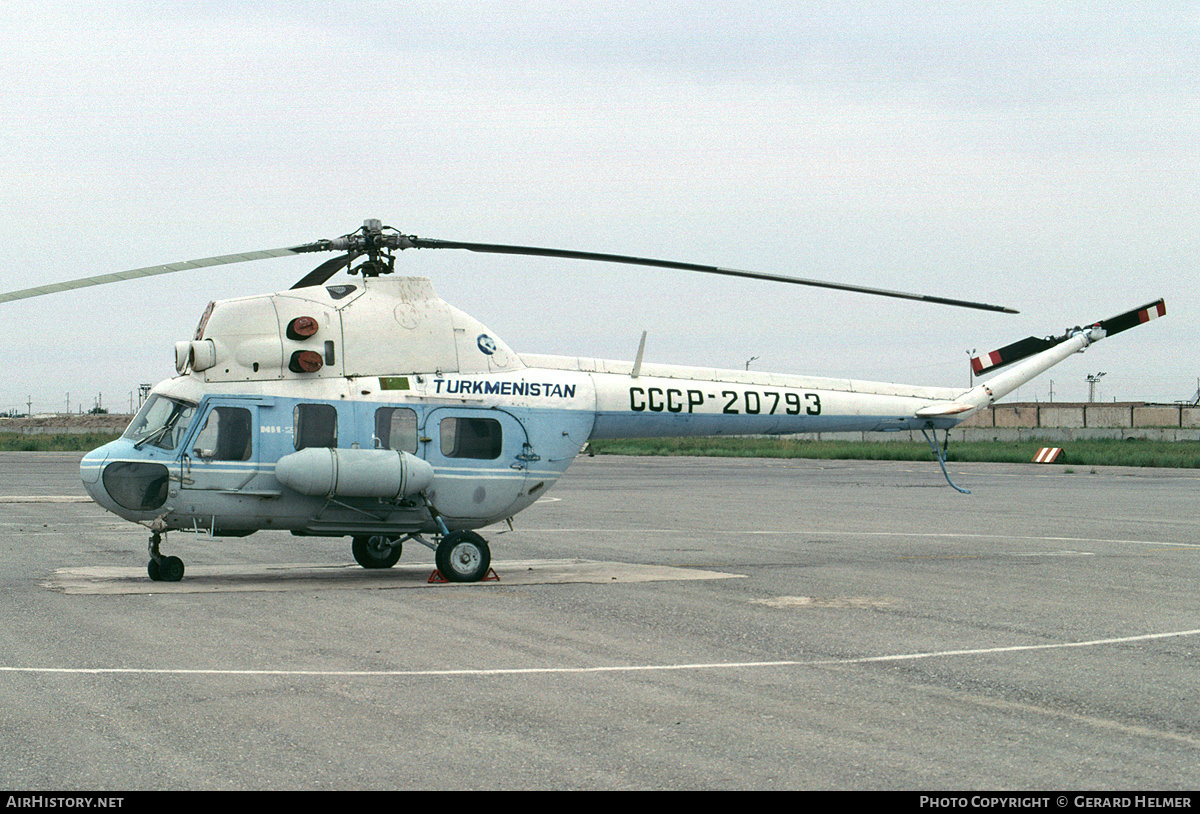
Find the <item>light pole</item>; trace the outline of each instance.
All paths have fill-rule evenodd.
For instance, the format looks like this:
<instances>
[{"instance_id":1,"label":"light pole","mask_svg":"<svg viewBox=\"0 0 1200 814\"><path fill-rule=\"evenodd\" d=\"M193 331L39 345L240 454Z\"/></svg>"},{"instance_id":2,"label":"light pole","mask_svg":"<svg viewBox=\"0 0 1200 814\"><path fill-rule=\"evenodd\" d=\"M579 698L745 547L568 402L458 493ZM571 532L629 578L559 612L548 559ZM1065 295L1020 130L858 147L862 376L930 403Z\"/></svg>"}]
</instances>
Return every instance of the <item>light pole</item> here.
<instances>
[{"instance_id":1,"label":"light pole","mask_svg":"<svg viewBox=\"0 0 1200 814\"><path fill-rule=\"evenodd\" d=\"M1100 373L1088 375L1086 380L1089 384L1089 402L1094 402L1095 385L1100 379L1106 375L1106 372L1098 372Z\"/></svg>"}]
</instances>

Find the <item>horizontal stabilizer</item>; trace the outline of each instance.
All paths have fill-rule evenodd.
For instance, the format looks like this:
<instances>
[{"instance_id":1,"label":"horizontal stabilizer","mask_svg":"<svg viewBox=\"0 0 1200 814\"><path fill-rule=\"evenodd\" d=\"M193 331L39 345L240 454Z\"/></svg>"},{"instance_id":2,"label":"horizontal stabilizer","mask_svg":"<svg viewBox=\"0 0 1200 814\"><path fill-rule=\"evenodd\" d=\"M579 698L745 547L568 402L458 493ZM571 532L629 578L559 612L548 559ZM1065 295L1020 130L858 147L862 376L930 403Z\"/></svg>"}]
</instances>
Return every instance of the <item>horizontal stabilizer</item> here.
<instances>
[{"instance_id":1,"label":"horizontal stabilizer","mask_svg":"<svg viewBox=\"0 0 1200 814\"><path fill-rule=\"evenodd\" d=\"M1058 345L1082 329L1078 328L1067 330L1062 336L1030 337L1018 341L1000 349L971 359L972 368L977 375L991 371L1026 358ZM1104 336L1112 335L1165 315L1165 300L1159 300L1102 321L1096 323L1091 327L1101 329Z\"/></svg>"},{"instance_id":2,"label":"horizontal stabilizer","mask_svg":"<svg viewBox=\"0 0 1200 814\"><path fill-rule=\"evenodd\" d=\"M926 406L915 411L915 416L925 418L954 416L974 409L975 405L958 401L940 401Z\"/></svg>"}]
</instances>

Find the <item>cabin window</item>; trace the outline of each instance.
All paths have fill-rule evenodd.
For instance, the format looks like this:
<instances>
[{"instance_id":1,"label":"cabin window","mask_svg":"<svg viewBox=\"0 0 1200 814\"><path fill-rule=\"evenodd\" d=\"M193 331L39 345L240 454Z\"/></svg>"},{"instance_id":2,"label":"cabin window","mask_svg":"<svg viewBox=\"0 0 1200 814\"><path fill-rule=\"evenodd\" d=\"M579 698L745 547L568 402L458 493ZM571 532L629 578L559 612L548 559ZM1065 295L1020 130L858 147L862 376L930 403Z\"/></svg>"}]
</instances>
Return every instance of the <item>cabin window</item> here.
<instances>
[{"instance_id":1,"label":"cabin window","mask_svg":"<svg viewBox=\"0 0 1200 814\"><path fill-rule=\"evenodd\" d=\"M458 417L443 419L440 424L441 452L445 457L493 460L500 456L502 447L502 436L501 425L497 420L489 418L473 418Z\"/></svg>"},{"instance_id":2,"label":"cabin window","mask_svg":"<svg viewBox=\"0 0 1200 814\"><path fill-rule=\"evenodd\" d=\"M413 453L417 453L417 415L413 409L384 407L377 410L375 416L375 436L378 448L382 448Z\"/></svg>"},{"instance_id":3,"label":"cabin window","mask_svg":"<svg viewBox=\"0 0 1200 814\"><path fill-rule=\"evenodd\" d=\"M294 424L294 445L296 450L314 447L335 448L337 444L337 413L334 405L324 404L298 404L293 410Z\"/></svg>"},{"instance_id":4,"label":"cabin window","mask_svg":"<svg viewBox=\"0 0 1200 814\"><path fill-rule=\"evenodd\" d=\"M252 448L252 428L251 413L249 409L239 407L217 406L209 412L205 424L196 437L192 452L195 457L203 459L227 461L242 461L250 459Z\"/></svg>"}]
</instances>

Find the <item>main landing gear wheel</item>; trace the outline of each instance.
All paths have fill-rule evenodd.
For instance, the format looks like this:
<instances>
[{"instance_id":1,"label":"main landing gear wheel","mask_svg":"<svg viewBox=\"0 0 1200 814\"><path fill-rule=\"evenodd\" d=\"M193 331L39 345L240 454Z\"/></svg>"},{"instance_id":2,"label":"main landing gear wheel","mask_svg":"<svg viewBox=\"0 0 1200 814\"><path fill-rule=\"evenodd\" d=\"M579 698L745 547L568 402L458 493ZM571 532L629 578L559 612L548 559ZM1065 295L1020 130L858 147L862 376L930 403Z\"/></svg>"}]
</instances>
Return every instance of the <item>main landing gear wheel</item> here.
<instances>
[{"instance_id":1,"label":"main landing gear wheel","mask_svg":"<svg viewBox=\"0 0 1200 814\"><path fill-rule=\"evenodd\" d=\"M435 550L435 562L438 570L448 582L477 582L486 575L490 566L490 550L486 541L477 533L467 530L458 530L450 533L443 538Z\"/></svg>"},{"instance_id":2,"label":"main landing gear wheel","mask_svg":"<svg viewBox=\"0 0 1200 814\"><path fill-rule=\"evenodd\" d=\"M163 581L176 582L181 580L186 570L183 561L175 556L162 557L159 551L159 546L162 536L156 533L150 537L149 545L150 559L147 566L148 577L154 581Z\"/></svg>"},{"instance_id":3,"label":"main landing gear wheel","mask_svg":"<svg viewBox=\"0 0 1200 814\"><path fill-rule=\"evenodd\" d=\"M402 555L402 544L399 538L393 539L383 536L355 536L352 540L352 553L357 563L365 568L389 568L395 565Z\"/></svg>"}]
</instances>

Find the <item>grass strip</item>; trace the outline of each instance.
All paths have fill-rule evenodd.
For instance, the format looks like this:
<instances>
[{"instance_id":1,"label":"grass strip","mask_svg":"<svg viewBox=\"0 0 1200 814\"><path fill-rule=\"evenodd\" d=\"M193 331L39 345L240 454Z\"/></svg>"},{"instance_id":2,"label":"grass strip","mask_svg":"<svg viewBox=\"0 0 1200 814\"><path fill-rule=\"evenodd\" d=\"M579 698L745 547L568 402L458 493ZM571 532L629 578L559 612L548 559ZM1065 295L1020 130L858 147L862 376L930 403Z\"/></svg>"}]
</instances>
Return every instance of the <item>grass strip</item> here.
<instances>
[{"instance_id":1,"label":"grass strip","mask_svg":"<svg viewBox=\"0 0 1200 814\"><path fill-rule=\"evenodd\" d=\"M31 434L6 432L0 434L0 451L90 451L120 437L120 433L109 433L95 432L89 433Z\"/></svg>"},{"instance_id":2,"label":"grass strip","mask_svg":"<svg viewBox=\"0 0 1200 814\"><path fill-rule=\"evenodd\" d=\"M660 456L693 456L921 461L934 460L929 446L923 442L882 442L822 441L788 438L754 437L697 437L693 438L673 438L598 440L591 442L590 450L596 454ZM949 444L947 461L959 462L1031 463L1040 448L1062 444L1064 451L1055 463L1077 466L1122 466L1178 468L1200 468L1200 442L1188 441L1169 442L1134 439L1099 439L1055 443L1039 440L1017 442L977 441Z\"/></svg>"}]
</instances>

